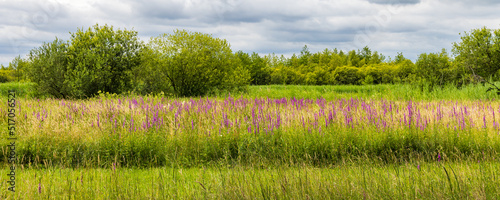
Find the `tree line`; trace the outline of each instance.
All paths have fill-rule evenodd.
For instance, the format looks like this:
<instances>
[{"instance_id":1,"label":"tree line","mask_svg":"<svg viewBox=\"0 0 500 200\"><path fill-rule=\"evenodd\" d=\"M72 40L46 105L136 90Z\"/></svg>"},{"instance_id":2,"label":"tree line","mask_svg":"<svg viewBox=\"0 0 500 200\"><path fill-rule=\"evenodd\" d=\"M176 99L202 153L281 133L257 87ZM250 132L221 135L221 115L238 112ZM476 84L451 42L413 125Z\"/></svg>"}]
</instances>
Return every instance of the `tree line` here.
<instances>
[{"instance_id":1,"label":"tree line","mask_svg":"<svg viewBox=\"0 0 500 200\"><path fill-rule=\"evenodd\" d=\"M233 52L227 41L203 33L180 30L154 37L147 43L139 40L136 30L117 30L108 25L101 26L97 24L87 29L79 29L66 41L56 39L32 50L25 58L17 57L7 67L1 66L0 73L0 82L17 81L25 81L34 82L39 91L60 98L85 98L93 96L100 92L121 93L132 91L141 94L162 93L177 96L202 96L215 91L243 89L248 85L288 84L299 85L350 85L373 84L395 84L400 83L411 84L432 89L450 84L460 87L466 84L495 81L500 77L500 29L492 30L485 27L461 34L461 41L453 43L452 56L444 49L439 52L420 54L416 62L409 60L400 53L392 59L366 47L360 50L345 51L334 49L326 49L320 52L312 53L305 45L299 55L294 54L288 58L271 54L262 56L256 53Z\"/></svg>"}]
</instances>

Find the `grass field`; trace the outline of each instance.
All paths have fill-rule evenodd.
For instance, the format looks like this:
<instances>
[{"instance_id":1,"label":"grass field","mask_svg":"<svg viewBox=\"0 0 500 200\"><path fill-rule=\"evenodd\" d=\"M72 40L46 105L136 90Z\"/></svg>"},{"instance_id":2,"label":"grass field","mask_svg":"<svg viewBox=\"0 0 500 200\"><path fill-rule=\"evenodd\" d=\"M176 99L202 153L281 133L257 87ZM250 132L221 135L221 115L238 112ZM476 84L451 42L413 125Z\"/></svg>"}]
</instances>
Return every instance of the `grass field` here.
<instances>
[{"instance_id":1,"label":"grass field","mask_svg":"<svg viewBox=\"0 0 500 200\"><path fill-rule=\"evenodd\" d=\"M4 199L389 199L496 199L500 194L498 187L500 180L498 172L500 166L499 162L467 162L451 163L408 163L400 165L374 165L368 164L358 165L342 165L318 168L308 166L298 167L257 168L233 167L207 168L173 168L169 167L140 169L126 168L108 168L62 169L58 168L40 169L32 168L19 170L18 179L23 180L15 194L2 189L0 196ZM6 174L8 170L0 170L1 174ZM5 179L0 187L5 188Z\"/></svg>"},{"instance_id":2,"label":"grass field","mask_svg":"<svg viewBox=\"0 0 500 200\"><path fill-rule=\"evenodd\" d=\"M246 92L194 98L168 98L163 96L103 95L87 100L66 100L42 98L34 93L30 84L0 85L1 93L13 87L20 91L16 106L17 132L16 150L18 157L16 176L18 186L15 194L7 190L7 175L2 176L2 199L241 199L378 199L382 198L407 199L498 199L500 138L500 105L493 93L487 93L482 85L469 86L460 90L451 87L427 93L406 85L349 86L250 86ZM8 138L1 137L3 174L8 174ZM7 107L0 107L0 114L7 116ZM0 120L1 127L7 127L7 118ZM6 95L0 99L7 101Z\"/></svg>"},{"instance_id":3,"label":"grass field","mask_svg":"<svg viewBox=\"0 0 500 200\"><path fill-rule=\"evenodd\" d=\"M412 101L423 100L429 101L436 100L492 100L499 99L500 97L493 92L486 93L488 86L484 86L480 84L463 86L465 87L458 89L452 85L448 85L441 89L440 88L430 91L418 87L405 84L399 84L395 85L365 85L361 86L351 85L344 85L338 86L334 85L318 86L282 85L258 86L249 86L245 92L237 92L231 95L237 97L242 96L246 98L271 98L275 99L288 98L294 98L314 99L323 98L328 100L356 98L371 99L406 100L414 100ZM30 83L14 83L4 83L0 84L0 90L1 98L5 98L9 89L15 89L20 97L27 98L47 98L47 96L39 93L34 89L34 84ZM224 98L228 96L227 92L217 93L210 96L212 97ZM129 97L135 95L126 95ZM500 86L500 83L495 84Z\"/></svg>"},{"instance_id":4,"label":"grass field","mask_svg":"<svg viewBox=\"0 0 500 200\"><path fill-rule=\"evenodd\" d=\"M490 100L499 99L499 96L492 92L487 93L488 86L476 85L469 85L459 89L451 85L446 86L443 88L430 91L409 85L388 85L340 86L308 86L282 85L260 86L250 86L247 92L241 95L251 98L259 97L280 98L303 98L314 99L323 98L328 100L356 98L371 99L404 100L410 100L417 101L424 100L428 101L441 100Z\"/></svg>"}]
</instances>

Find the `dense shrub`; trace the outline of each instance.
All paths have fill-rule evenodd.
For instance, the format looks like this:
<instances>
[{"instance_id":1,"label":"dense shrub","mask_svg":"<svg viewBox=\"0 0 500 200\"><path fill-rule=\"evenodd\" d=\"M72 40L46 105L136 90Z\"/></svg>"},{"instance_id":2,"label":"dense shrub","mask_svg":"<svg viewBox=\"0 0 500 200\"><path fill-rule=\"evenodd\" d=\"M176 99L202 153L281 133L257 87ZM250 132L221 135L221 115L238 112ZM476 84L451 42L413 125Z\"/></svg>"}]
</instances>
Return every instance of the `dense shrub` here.
<instances>
[{"instance_id":1,"label":"dense shrub","mask_svg":"<svg viewBox=\"0 0 500 200\"><path fill-rule=\"evenodd\" d=\"M0 83L10 82L10 81L14 80L14 77L12 75L13 70L3 69L4 68L0 69Z\"/></svg>"},{"instance_id":2,"label":"dense shrub","mask_svg":"<svg viewBox=\"0 0 500 200\"><path fill-rule=\"evenodd\" d=\"M79 98L90 97L96 94L100 91L112 93L121 93L132 89L131 79L132 77L131 70L139 65L139 60L138 52L141 47L136 31L119 30L115 31L112 26L95 26L86 30L80 29L71 35L71 40L67 42L57 39L51 43L47 43L31 51L29 57L29 64L26 69L29 79L37 84L38 91L39 90L59 98Z\"/></svg>"},{"instance_id":3,"label":"dense shrub","mask_svg":"<svg viewBox=\"0 0 500 200\"><path fill-rule=\"evenodd\" d=\"M333 74L333 81L335 84L352 85L357 85L361 83L362 78L362 74L360 74L360 70L356 67L352 67L344 66L345 67L340 67L336 68Z\"/></svg>"},{"instance_id":4,"label":"dense shrub","mask_svg":"<svg viewBox=\"0 0 500 200\"><path fill-rule=\"evenodd\" d=\"M466 32L463 34L459 43L454 43L452 50L455 56L457 67L464 68L466 70L460 70L469 74L473 74L481 76L485 78L494 77L500 71L500 29L492 30L484 27L480 29L474 29L468 33Z\"/></svg>"},{"instance_id":5,"label":"dense shrub","mask_svg":"<svg viewBox=\"0 0 500 200\"><path fill-rule=\"evenodd\" d=\"M65 75L65 79L71 91L70 95L74 97L88 97L96 94L100 91L114 93L121 93L132 89L131 80L131 70L139 65L140 60L138 54L141 44L137 36L137 31L119 30L114 31L112 26L96 26L85 31L81 29L71 35L71 42L68 48L68 67Z\"/></svg>"},{"instance_id":6,"label":"dense shrub","mask_svg":"<svg viewBox=\"0 0 500 200\"><path fill-rule=\"evenodd\" d=\"M416 72L421 81L423 81L429 85L429 90L436 86L444 86L445 84L453 81L453 71L451 63L451 60L445 50L443 49L441 53L424 53L420 55L415 65L416 67Z\"/></svg>"},{"instance_id":7,"label":"dense shrub","mask_svg":"<svg viewBox=\"0 0 500 200\"><path fill-rule=\"evenodd\" d=\"M70 97L71 91L65 76L67 72L68 60L67 52L68 48L68 44L61 40L57 39L50 43L46 43L39 47L30 51L29 58L29 64L26 70L27 75L32 82L36 83L36 87L39 92L45 94L49 94L57 98L63 98Z\"/></svg>"},{"instance_id":8,"label":"dense shrub","mask_svg":"<svg viewBox=\"0 0 500 200\"><path fill-rule=\"evenodd\" d=\"M178 96L202 96L213 90L229 90L247 85L250 80L250 76L247 70L241 66L240 62L232 52L226 40L215 38L210 35L197 32L190 32L183 30L178 30L171 34L164 34L154 38L150 42L142 55L144 61L143 70L145 74L142 78L146 88L151 92L155 93L164 92L171 92Z\"/></svg>"}]
</instances>

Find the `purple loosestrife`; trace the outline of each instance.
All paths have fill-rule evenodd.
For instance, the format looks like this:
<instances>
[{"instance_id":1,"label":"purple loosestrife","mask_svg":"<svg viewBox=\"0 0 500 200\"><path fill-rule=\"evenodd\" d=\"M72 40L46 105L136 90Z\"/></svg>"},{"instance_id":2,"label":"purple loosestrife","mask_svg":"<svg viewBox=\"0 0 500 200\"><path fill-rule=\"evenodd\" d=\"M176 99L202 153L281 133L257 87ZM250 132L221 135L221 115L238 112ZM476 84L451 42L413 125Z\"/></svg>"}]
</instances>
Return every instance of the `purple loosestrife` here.
<instances>
[{"instance_id":1,"label":"purple loosestrife","mask_svg":"<svg viewBox=\"0 0 500 200\"><path fill-rule=\"evenodd\" d=\"M483 116L483 123L484 121L483 128L487 129L486 128L486 119L484 114Z\"/></svg>"},{"instance_id":2,"label":"purple loosestrife","mask_svg":"<svg viewBox=\"0 0 500 200\"><path fill-rule=\"evenodd\" d=\"M42 192L41 188L42 189L41 187L41 183L39 183L38 190L39 194L41 194L41 190Z\"/></svg>"}]
</instances>

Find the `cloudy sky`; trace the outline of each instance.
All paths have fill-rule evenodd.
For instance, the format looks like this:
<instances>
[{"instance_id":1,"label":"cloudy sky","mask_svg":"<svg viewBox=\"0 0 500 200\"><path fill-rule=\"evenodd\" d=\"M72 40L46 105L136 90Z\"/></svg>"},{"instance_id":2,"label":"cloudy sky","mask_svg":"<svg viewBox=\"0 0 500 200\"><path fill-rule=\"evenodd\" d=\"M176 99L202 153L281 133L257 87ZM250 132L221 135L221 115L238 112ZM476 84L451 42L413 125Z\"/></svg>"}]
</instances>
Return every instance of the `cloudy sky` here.
<instances>
[{"instance_id":1,"label":"cloudy sky","mask_svg":"<svg viewBox=\"0 0 500 200\"><path fill-rule=\"evenodd\" d=\"M116 28L138 31L140 38L147 42L150 37L165 33L170 33L175 29L183 29L208 33L216 37L227 39L234 51L255 52L262 54L274 53L287 56L299 52L306 44L313 53L327 48L345 50L360 49L366 46L387 56L394 57L397 52L402 52L407 57L414 60L423 52L437 52L444 48L450 50L453 42L458 42L460 38L459 33L484 26L493 29L500 29L500 1L496 0L295 0L156 0L149 1L129 0L107 0L103 1L93 0L0 0L0 64L7 65L17 55L24 57L30 50L56 38L69 39L69 32L74 32L79 28L87 28L97 23L112 25Z\"/></svg>"}]
</instances>

